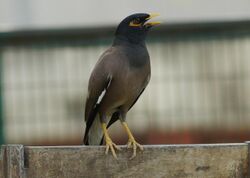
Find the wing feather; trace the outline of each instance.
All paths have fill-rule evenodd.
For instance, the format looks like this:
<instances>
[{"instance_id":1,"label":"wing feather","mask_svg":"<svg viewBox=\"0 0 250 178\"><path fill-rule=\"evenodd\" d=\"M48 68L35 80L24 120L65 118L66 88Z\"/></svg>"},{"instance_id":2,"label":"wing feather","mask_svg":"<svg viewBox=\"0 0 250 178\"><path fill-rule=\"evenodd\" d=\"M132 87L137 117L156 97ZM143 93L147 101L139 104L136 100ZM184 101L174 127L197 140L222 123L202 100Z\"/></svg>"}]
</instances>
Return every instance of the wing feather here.
<instances>
[{"instance_id":1,"label":"wing feather","mask_svg":"<svg viewBox=\"0 0 250 178\"><path fill-rule=\"evenodd\" d=\"M105 60L107 60L109 56L108 57L109 52L107 50L101 57L94 68L92 72L89 80L88 89L88 93L85 105L85 117L86 127L84 136L84 140L83 140L85 144L88 144L88 134L91 127L98 113L99 105L102 99L105 95L106 91L108 88L112 80L112 76L107 69Z\"/></svg>"}]
</instances>

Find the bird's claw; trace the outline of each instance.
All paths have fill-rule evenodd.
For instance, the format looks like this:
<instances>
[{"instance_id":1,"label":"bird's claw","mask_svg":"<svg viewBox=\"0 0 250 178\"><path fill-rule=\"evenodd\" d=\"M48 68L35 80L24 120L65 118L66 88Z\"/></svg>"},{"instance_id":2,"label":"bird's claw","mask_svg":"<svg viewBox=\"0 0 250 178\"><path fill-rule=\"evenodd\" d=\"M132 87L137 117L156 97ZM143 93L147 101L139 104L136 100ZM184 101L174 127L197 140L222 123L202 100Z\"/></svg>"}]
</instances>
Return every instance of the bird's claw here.
<instances>
[{"instance_id":1,"label":"bird's claw","mask_svg":"<svg viewBox=\"0 0 250 178\"><path fill-rule=\"evenodd\" d=\"M133 153L131 157L130 156L130 160L136 157L136 152L137 146L142 152L143 150L143 146L141 145L133 139L129 139L127 146L128 150L129 148L133 148Z\"/></svg>"},{"instance_id":2,"label":"bird's claw","mask_svg":"<svg viewBox=\"0 0 250 178\"><path fill-rule=\"evenodd\" d=\"M107 139L106 142L106 149L105 153L107 156L109 149L110 149L114 158L117 159L117 155L116 154L115 149L120 151L122 149L120 148L114 143L113 143L111 139Z\"/></svg>"}]
</instances>

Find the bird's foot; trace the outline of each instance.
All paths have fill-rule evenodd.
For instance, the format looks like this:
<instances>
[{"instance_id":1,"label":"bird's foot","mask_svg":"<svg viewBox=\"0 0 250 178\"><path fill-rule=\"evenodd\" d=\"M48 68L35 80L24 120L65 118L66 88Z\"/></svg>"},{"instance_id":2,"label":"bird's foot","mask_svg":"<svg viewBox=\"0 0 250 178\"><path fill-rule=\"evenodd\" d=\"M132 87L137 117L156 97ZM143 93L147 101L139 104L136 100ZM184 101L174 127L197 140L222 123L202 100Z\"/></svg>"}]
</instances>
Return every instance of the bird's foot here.
<instances>
[{"instance_id":1,"label":"bird's foot","mask_svg":"<svg viewBox=\"0 0 250 178\"><path fill-rule=\"evenodd\" d=\"M137 142L136 142L134 138L129 138L127 146L127 148L133 148L133 155L129 158L132 159L136 157L136 152L137 146L142 152L143 150L143 146L141 145Z\"/></svg>"},{"instance_id":2,"label":"bird's foot","mask_svg":"<svg viewBox=\"0 0 250 178\"><path fill-rule=\"evenodd\" d=\"M109 149L110 149L114 158L117 159L117 156L115 152L115 149L120 150L122 150L114 143L113 142L109 136L108 132L107 131L106 124L104 123L102 123L102 127L103 131L106 144L106 149L105 153L107 156Z\"/></svg>"},{"instance_id":3,"label":"bird's foot","mask_svg":"<svg viewBox=\"0 0 250 178\"><path fill-rule=\"evenodd\" d=\"M106 149L105 153L107 156L109 149L110 149L114 158L117 159L117 155L116 154L115 149L120 151L122 149L120 148L114 143L113 142L109 137L106 139Z\"/></svg>"}]
</instances>

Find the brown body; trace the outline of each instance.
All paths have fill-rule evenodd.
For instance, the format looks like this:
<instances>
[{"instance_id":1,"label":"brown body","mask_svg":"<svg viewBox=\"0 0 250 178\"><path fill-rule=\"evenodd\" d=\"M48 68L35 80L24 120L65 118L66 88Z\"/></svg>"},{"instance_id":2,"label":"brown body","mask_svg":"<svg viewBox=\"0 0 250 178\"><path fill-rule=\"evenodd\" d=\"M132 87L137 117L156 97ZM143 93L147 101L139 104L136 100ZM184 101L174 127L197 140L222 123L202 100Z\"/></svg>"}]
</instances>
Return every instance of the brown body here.
<instances>
[{"instance_id":1,"label":"brown body","mask_svg":"<svg viewBox=\"0 0 250 178\"><path fill-rule=\"evenodd\" d=\"M150 19L158 15L157 14L137 13L125 18L118 26L115 33L115 37L112 46L106 51L102 55L95 66L90 76L88 88L88 94L85 107L85 115L86 127L84 139L84 143L87 145L97 145L102 144L103 138L105 139L106 147L106 154L110 148L114 157L117 157L113 148L119 149L112 141L107 131L108 127L118 120L120 120L129 137L128 146L133 148L133 158L136 154L136 148L143 149L141 145L136 142L126 122L126 114L135 103L142 93L150 80L150 58L145 44L145 40L148 30L153 26L160 23L156 22L146 22Z\"/></svg>"},{"instance_id":2,"label":"brown body","mask_svg":"<svg viewBox=\"0 0 250 178\"><path fill-rule=\"evenodd\" d=\"M88 99L86 105L91 103L96 103L88 100L92 100L96 101L103 91L107 86L107 90L100 103L100 107L98 111L99 114L111 115L118 109L122 111L127 112L131 106L135 101L145 87L148 83L150 78L150 61L148 60L144 65L139 68L134 67L130 65L124 54L122 54L119 48L110 47L101 57L95 67L90 77L89 82L89 88ZM93 106L86 110L86 117L90 111L89 111ZM117 87L121 85L123 87Z\"/></svg>"},{"instance_id":3,"label":"brown body","mask_svg":"<svg viewBox=\"0 0 250 178\"><path fill-rule=\"evenodd\" d=\"M150 62L149 57L147 52L143 55L138 56L134 56L136 60L142 58L143 63L139 64L139 66L133 65L133 62L127 60L126 50L132 50L130 49L126 49L122 46L112 46L102 55L92 71L89 81L88 92L88 96L86 101L85 114L85 120L91 119L98 119L98 114L100 117L100 121L105 122L108 124L112 115L117 111L125 117L119 118L124 120L127 112L132 106L136 101L147 85L150 79ZM94 118L90 117L95 108L96 104L100 105L99 106L95 114ZM131 49L137 52L142 47L137 48L139 49ZM143 50L146 49L143 45Z\"/></svg>"}]
</instances>

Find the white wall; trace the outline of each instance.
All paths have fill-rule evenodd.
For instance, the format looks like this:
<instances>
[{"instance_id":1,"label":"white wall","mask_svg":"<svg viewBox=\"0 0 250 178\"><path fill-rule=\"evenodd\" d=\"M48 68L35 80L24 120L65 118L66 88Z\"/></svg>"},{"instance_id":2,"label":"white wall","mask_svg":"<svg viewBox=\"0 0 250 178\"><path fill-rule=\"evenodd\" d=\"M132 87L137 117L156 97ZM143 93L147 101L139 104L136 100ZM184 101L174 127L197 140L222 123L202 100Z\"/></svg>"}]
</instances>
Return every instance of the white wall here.
<instances>
[{"instance_id":1,"label":"white wall","mask_svg":"<svg viewBox=\"0 0 250 178\"><path fill-rule=\"evenodd\" d=\"M21 29L48 28L73 27L99 26L106 25L113 25L118 23L121 19L130 14L136 12L157 12L161 14L161 20L166 23L181 22L231 20L250 19L250 0L212 0L163 0L159 1L131 0L122 1L112 0L37 0L0 0L0 31Z\"/></svg>"}]
</instances>

